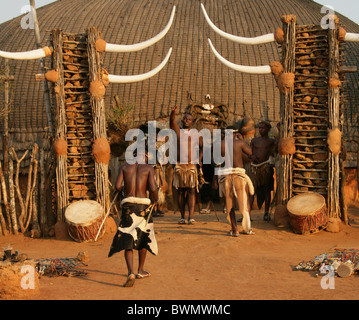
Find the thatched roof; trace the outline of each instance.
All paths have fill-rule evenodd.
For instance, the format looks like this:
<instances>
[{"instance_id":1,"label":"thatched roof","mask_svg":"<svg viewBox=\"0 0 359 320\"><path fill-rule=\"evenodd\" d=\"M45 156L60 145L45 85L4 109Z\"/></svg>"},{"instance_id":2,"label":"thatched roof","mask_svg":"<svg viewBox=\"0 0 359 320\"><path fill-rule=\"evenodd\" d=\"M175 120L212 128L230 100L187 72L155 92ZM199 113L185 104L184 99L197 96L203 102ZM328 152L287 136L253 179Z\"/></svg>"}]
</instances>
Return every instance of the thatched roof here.
<instances>
[{"instance_id":1,"label":"thatched roof","mask_svg":"<svg viewBox=\"0 0 359 320\"><path fill-rule=\"evenodd\" d=\"M111 84L107 90L106 103L111 104L113 95L118 95L123 105L134 105L134 121L141 122L168 115L171 106L178 105L182 112L189 102L204 103L206 93L210 95L214 103L227 104L235 120L246 115L256 119L265 118L273 122L279 122L279 94L272 75L251 75L239 73L229 69L213 57L206 38L211 39L217 50L229 61L246 65L265 65L272 61L280 59L280 49L276 43L254 46L239 45L221 38L211 30L205 21L199 5L203 3L212 21L221 29L233 34L251 37L273 32L282 25L280 19L283 14L296 14L298 24L319 24L323 16L320 12L321 6L310 0L240 0L192 0L188 1L136 0L60 0L37 10L43 44L47 46L49 38L48 32L58 27L65 32L81 33L91 26L97 26L103 34L103 39L110 43L131 44L146 40L152 37L164 28L169 18L173 5L176 5L176 15L171 29L165 37L154 46L139 52L119 54L105 53L104 67L112 74L124 75L144 73L157 66L164 58L169 48L174 48L169 62L161 72L149 80L131 84ZM14 83L13 110L10 116L9 126L15 140L24 146L26 141L41 136L47 124L41 83L35 81L34 75L39 72L38 61L11 61L12 71L16 79ZM20 23L22 16L0 25L0 49L7 51L22 51L35 49L34 30L23 30ZM348 141L358 136L358 109L359 93L358 89L359 73L347 74L348 84L348 100L345 109L345 136ZM346 65L358 65L359 44L349 43L346 46ZM338 13L342 26L349 32L359 32L359 26Z\"/></svg>"}]
</instances>

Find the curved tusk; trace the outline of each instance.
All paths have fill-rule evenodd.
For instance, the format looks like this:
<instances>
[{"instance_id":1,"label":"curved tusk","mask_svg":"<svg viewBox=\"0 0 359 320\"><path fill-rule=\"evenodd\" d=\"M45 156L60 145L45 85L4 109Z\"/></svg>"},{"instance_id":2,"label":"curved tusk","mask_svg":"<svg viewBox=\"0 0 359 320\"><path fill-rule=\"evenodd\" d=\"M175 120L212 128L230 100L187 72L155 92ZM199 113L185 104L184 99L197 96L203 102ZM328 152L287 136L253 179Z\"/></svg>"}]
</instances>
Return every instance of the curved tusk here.
<instances>
[{"instance_id":1,"label":"curved tusk","mask_svg":"<svg viewBox=\"0 0 359 320\"><path fill-rule=\"evenodd\" d=\"M147 79L155 75L165 66L169 59L172 51L172 48L170 48L165 58L162 62L160 62L162 63L152 70L146 73L138 75L125 76L109 75L109 82L112 83L129 83L142 81Z\"/></svg>"},{"instance_id":2,"label":"curved tusk","mask_svg":"<svg viewBox=\"0 0 359 320\"><path fill-rule=\"evenodd\" d=\"M209 44L213 52L218 59L225 65L233 70L245 73L256 74L269 74L271 73L271 69L269 65L263 66L248 66L238 65L230 62L223 58L216 50L212 44L210 39L208 39Z\"/></svg>"},{"instance_id":3,"label":"curved tusk","mask_svg":"<svg viewBox=\"0 0 359 320\"><path fill-rule=\"evenodd\" d=\"M224 32L214 25L208 16L205 9L203 4L201 4L201 7L205 18L210 27L218 34L223 37L227 39L241 44L252 45L263 44L276 41L275 40L274 33L264 35L256 37L248 38L250 37L243 37L237 36Z\"/></svg>"},{"instance_id":4,"label":"curved tusk","mask_svg":"<svg viewBox=\"0 0 359 320\"><path fill-rule=\"evenodd\" d=\"M52 48L46 47L43 48L30 51L20 52L10 52L0 51L0 56L7 59L24 60L38 59L46 57L51 55L52 53Z\"/></svg>"},{"instance_id":5,"label":"curved tusk","mask_svg":"<svg viewBox=\"0 0 359 320\"><path fill-rule=\"evenodd\" d=\"M172 24L174 18L175 12L176 7L174 6L172 10L171 15L169 21L164 29L158 34L152 38L143 42L136 44L128 45L108 44L107 42L105 50L107 52L132 52L141 50L146 48L154 44L160 40L166 35L170 28Z\"/></svg>"},{"instance_id":6,"label":"curved tusk","mask_svg":"<svg viewBox=\"0 0 359 320\"><path fill-rule=\"evenodd\" d=\"M353 42L359 42L359 34L357 33L346 33L344 40L344 41Z\"/></svg>"}]
</instances>

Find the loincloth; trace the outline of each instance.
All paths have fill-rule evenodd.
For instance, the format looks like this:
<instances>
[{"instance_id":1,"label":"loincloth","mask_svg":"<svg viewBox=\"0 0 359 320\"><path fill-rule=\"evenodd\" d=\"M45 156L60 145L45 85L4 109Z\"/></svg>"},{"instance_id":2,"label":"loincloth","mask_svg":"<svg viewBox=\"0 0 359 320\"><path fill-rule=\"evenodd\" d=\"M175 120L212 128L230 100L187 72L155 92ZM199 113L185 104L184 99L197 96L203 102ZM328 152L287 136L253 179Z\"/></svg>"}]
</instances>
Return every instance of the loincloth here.
<instances>
[{"instance_id":1,"label":"loincloth","mask_svg":"<svg viewBox=\"0 0 359 320\"><path fill-rule=\"evenodd\" d=\"M248 186L249 190L249 192L252 196L254 193L254 188L251 180L249 176L246 174L245 169L241 168L227 168L223 169L219 169L218 171L219 179L219 191L220 197L225 197L227 193L232 193L233 191L233 196L237 198L238 197L236 185L236 180L239 179L244 180Z\"/></svg>"},{"instance_id":2,"label":"loincloth","mask_svg":"<svg viewBox=\"0 0 359 320\"><path fill-rule=\"evenodd\" d=\"M257 165L251 164L250 175L254 185L255 190L259 187L266 187L268 191L269 189L271 192L274 188L274 179L273 177L274 171L270 163L268 162L264 162L262 163Z\"/></svg>"},{"instance_id":3,"label":"loincloth","mask_svg":"<svg viewBox=\"0 0 359 320\"><path fill-rule=\"evenodd\" d=\"M268 160L258 165L251 164L251 168L250 175L254 185L255 191L257 198L257 205L260 210L265 200L266 194L274 190L274 180L273 173L274 175L274 170Z\"/></svg>"},{"instance_id":4,"label":"loincloth","mask_svg":"<svg viewBox=\"0 0 359 320\"><path fill-rule=\"evenodd\" d=\"M181 188L196 188L198 192L198 178L197 165L195 164L181 164L177 163L175 166L174 171L173 185L176 189Z\"/></svg>"},{"instance_id":5,"label":"loincloth","mask_svg":"<svg viewBox=\"0 0 359 320\"><path fill-rule=\"evenodd\" d=\"M108 256L110 257L115 253L124 250L137 250L146 249L153 254L157 256L158 250L157 241L156 241L152 217L150 208L151 200L146 198L129 197L122 200L121 204L122 206L121 221L117 232L114 237Z\"/></svg>"},{"instance_id":6,"label":"loincloth","mask_svg":"<svg viewBox=\"0 0 359 320\"><path fill-rule=\"evenodd\" d=\"M230 212L233 207L233 201L228 202L232 197L232 200L236 198L238 202L238 208L241 214L243 215L242 226L245 232L249 232L251 228L251 224L249 216L248 203L248 193L252 195L254 194L254 188L252 182L250 178L245 172L245 168L230 168L226 169L218 169L219 179L219 187L222 194L226 201L227 217L228 222L232 224Z\"/></svg>"},{"instance_id":7,"label":"loincloth","mask_svg":"<svg viewBox=\"0 0 359 320\"><path fill-rule=\"evenodd\" d=\"M158 190L158 198L159 196L158 202L160 205L164 205L166 202L166 193L168 189L168 185L166 180L165 178L165 174L164 169L161 165L157 164L154 166L155 176L155 180Z\"/></svg>"}]
</instances>

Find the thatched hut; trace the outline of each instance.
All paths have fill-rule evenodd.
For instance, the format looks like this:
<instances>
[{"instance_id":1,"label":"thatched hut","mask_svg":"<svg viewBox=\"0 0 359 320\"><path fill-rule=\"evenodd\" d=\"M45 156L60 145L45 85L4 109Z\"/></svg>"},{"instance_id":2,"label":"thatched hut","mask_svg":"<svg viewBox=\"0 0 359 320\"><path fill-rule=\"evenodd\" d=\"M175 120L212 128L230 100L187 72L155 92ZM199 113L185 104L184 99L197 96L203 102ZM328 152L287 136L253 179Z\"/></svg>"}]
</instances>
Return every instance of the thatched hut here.
<instances>
[{"instance_id":1,"label":"thatched hut","mask_svg":"<svg viewBox=\"0 0 359 320\"><path fill-rule=\"evenodd\" d=\"M272 32L281 25L280 16L291 13L296 15L298 24L319 24L323 16L320 5L311 0L269 1L220 1L214 0L192 1L123 1L105 0L100 2L92 0L61 0L41 8L37 11L43 45L48 44L50 31L57 28L70 33L79 33L92 26L97 26L107 42L125 44L131 44L145 40L157 34L167 22L173 6L178 7L173 25L167 36L151 48L134 53L116 54L106 54L104 64L110 73L123 75L143 73L157 66L161 61L170 47L174 48L167 67L156 76L146 81L132 84L112 84L106 95L106 104L112 103L113 96L117 94L122 105L134 105L133 115L135 123L167 116L171 106L178 105L182 112L190 102L204 103L205 97L209 93L213 102L226 104L235 120L247 115L256 119L265 118L274 123L279 122L279 94L271 75L259 76L239 73L229 69L217 60L210 51L207 38L210 38L219 52L230 61L247 65L262 65L280 58L280 49L276 43L254 46L239 45L221 38L208 27L201 12L200 4L203 3L213 22L224 31L243 36L252 37ZM46 147L48 125L41 83L35 80L35 74L39 72L39 61L11 61L11 70L15 77L12 103L13 108L9 118L10 142L18 150L25 150L35 140ZM356 166L357 145L353 142L358 138L358 111L357 102L359 73L347 74L347 99L345 109L345 119L344 138L346 142L347 156L346 166L352 167ZM36 49L33 30L21 28L21 16L0 25L0 49L7 51L22 51ZM358 66L358 44L348 43L346 47L346 65ZM349 32L359 32L359 26L337 12L337 14L343 27Z\"/></svg>"},{"instance_id":2,"label":"thatched hut","mask_svg":"<svg viewBox=\"0 0 359 320\"><path fill-rule=\"evenodd\" d=\"M273 32L282 25L281 16L294 13L297 25L319 25L323 16L320 5L311 0L227 1L210 0L186 1L173 0L168 2L157 0L150 1L114 0L60 0L37 10L43 46L51 45L55 28L70 34L80 34L92 27L97 27L106 42L116 44L133 44L149 39L163 29L174 5L176 14L172 27L164 38L153 46L141 51L128 53L108 53L104 55L103 65L109 74L128 75L144 73L157 67L172 47L171 59L159 74L145 81L125 84L111 83L106 90L105 106L111 106L115 95L117 104L131 107L133 125L139 125L147 121L168 118L171 106L177 105L182 113L191 104L206 104L210 95L211 103L228 107L228 122L234 124L245 118L252 118L255 122L264 119L276 125L280 120L280 93L272 75L252 75L231 70L216 59L209 48L208 37L225 59L244 65L253 66L267 65L271 62L281 60L282 48L275 42L251 46L238 44L219 37L207 24L201 10L202 2L214 24L226 32L246 37L254 37ZM49 150L51 134L48 120L56 118L56 99L51 92L51 114L47 113L42 85L34 76L40 72L37 60L22 61L10 61L10 69L16 80L12 81L11 110L8 118L9 144L20 154L31 148L36 141L41 150ZM359 72L346 73L345 92L343 111L343 139L346 151L345 168L356 168L358 164L359 115L358 100L358 88ZM4 51L26 51L36 49L33 29L24 29L21 16L0 25L0 48ZM349 42L344 44L345 65L358 67L358 44ZM337 12L341 26L348 32L359 33L359 26ZM48 57L45 64L48 69L53 68L53 60ZM21 164L25 169L31 160L29 156ZM0 132L4 132L3 123L0 123ZM0 134L0 148L4 145ZM0 96L0 106L5 101Z\"/></svg>"}]
</instances>

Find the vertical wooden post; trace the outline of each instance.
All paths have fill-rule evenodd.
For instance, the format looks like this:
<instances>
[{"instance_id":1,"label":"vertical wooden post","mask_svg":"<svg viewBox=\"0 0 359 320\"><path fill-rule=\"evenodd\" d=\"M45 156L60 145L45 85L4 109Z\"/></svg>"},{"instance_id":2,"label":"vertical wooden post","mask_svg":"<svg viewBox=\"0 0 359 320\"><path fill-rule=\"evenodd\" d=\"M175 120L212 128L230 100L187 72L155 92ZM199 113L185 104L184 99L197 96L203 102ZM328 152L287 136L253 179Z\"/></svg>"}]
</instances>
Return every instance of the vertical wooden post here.
<instances>
[{"instance_id":1,"label":"vertical wooden post","mask_svg":"<svg viewBox=\"0 0 359 320\"><path fill-rule=\"evenodd\" d=\"M54 135L54 128L52 120L51 111L51 104L48 84L46 80L45 79L42 83L43 90L44 92L45 108L47 116L48 123L50 130L50 134L52 138ZM37 48L41 48L42 47L41 42L41 38L40 33L35 4L35 0L30 0L30 4L32 12L34 23L35 39L37 47ZM43 58L39 59L39 63L41 72L45 73L45 60L46 59Z\"/></svg>"},{"instance_id":2,"label":"vertical wooden post","mask_svg":"<svg viewBox=\"0 0 359 320\"><path fill-rule=\"evenodd\" d=\"M295 73L295 53L296 31L296 17L292 15L282 16L284 36L284 41L282 45L282 64L284 69L283 73ZM284 155L280 157L280 163L281 173L279 174L278 181L277 200L278 204L286 204L291 197L292 193L292 155ZM293 137L293 115L294 93L294 88L290 88L286 93L281 94L280 101L280 138Z\"/></svg>"},{"instance_id":3,"label":"vertical wooden post","mask_svg":"<svg viewBox=\"0 0 359 320\"><path fill-rule=\"evenodd\" d=\"M88 48L89 70L89 82L102 81L102 71L103 57L102 53L98 52L95 45L96 40L100 38L100 33L97 27L92 27L87 30L88 38ZM95 162L96 189L97 195L97 200L103 207L106 213L110 204L109 191L108 168L108 164ZM91 104L93 120L93 130L94 140L102 138L107 139L105 103L103 98L95 98L91 95Z\"/></svg>"},{"instance_id":4,"label":"vertical wooden post","mask_svg":"<svg viewBox=\"0 0 359 320\"><path fill-rule=\"evenodd\" d=\"M40 222L41 228L43 235L46 235L48 230L44 230L50 226L47 224L46 205L46 200L45 179L45 175L46 171L45 164L45 151L42 149L40 149L40 198L39 196L41 205L39 209L40 209Z\"/></svg>"},{"instance_id":5,"label":"vertical wooden post","mask_svg":"<svg viewBox=\"0 0 359 320\"><path fill-rule=\"evenodd\" d=\"M340 218L340 154L333 154L329 149L328 164L328 197L327 201L328 205L328 217L335 218ZM334 29L328 29L329 62L329 66L328 75L329 79L336 79L339 77L337 72L340 66L339 44L338 37L338 27L336 23ZM329 130L338 128L342 133L342 123L340 123L340 87L332 88L329 85L328 92L328 114Z\"/></svg>"},{"instance_id":6,"label":"vertical wooden post","mask_svg":"<svg viewBox=\"0 0 359 320\"><path fill-rule=\"evenodd\" d=\"M63 34L59 29L55 29L52 34L54 51L53 56L53 68L59 72L59 78L55 86L56 99L57 105L57 112L56 110L57 118L55 139L64 140L66 141L67 126L66 125L65 100L63 61L63 53L62 49L63 39ZM56 185L57 193L57 222L64 222L64 214L69 202L69 194L67 172L67 155L59 155L57 158L56 175L57 187Z\"/></svg>"},{"instance_id":7,"label":"vertical wooden post","mask_svg":"<svg viewBox=\"0 0 359 320\"><path fill-rule=\"evenodd\" d=\"M0 226L1 224L0 230L3 235L7 235L9 233L7 229L5 218L6 211L4 214L1 209L0 207ZM2 193L0 190L0 199L2 203L2 199L1 194L4 194L4 192L2 186L2 182L1 185ZM1 160L0 162L0 170L1 168ZM0 173L1 175L1 171ZM7 195L3 195L5 196Z\"/></svg>"},{"instance_id":8,"label":"vertical wooden post","mask_svg":"<svg viewBox=\"0 0 359 320\"><path fill-rule=\"evenodd\" d=\"M15 196L14 180L13 182L14 173L13 160L10 156L9 159L9 191L10 205L9 203L10 214L12 221L13 234L18 234L18 228L16 211Z\"/></svg>"},{"instance_id":9,"label":"vertical wooden post","mask_svg":"<svg viewBox=\"0 0 359 320\"><path fill-rule=\"evenodd\" d=\"M7 182L13 178L9 174L9 143L8 145L9 137L8 118L10 103L10 85L9 81L14 79L10 77L9 64L8 59L5 59L5 69L4 76L1 78L4 82L4 119L3 126L4 124L3 147L3 165L4 171L1 170L1 176L3 187L2 185L4 203L5 207L5 213L8 217L8 213L12 219L15 216L11 213L11 209L7 201ZM15 217L15 221L9 219L8 223L9 225L9 230L13 229L13 233L17 235L17 230L16 215ZM5 220L2 216L1 209L0 212L0 216L2 227L2 233L6 233L6 225ZM10 191L10 204L12 199L11 197L12 195Z\"/></svg>"},{"instance_id":10,"label":"vertical wooden post","mask_svg":"<svg viewBox=\"0 0 359 320\"><path fill-rule=\"evenodd\" d=\"M5 111L4 118L4 127L3 148L3 162L4 172L7 177L8 173L8 169L9 170L8 166L9 156L9 148L8 141L9 137L8 118L10 99L10 87L9 82L8 80L10 76L9 71L9 63L7 59L5 59L5 71L4 92L4 99L5 97L4 106L5 108L4 113Z\"/></svg>"}]
</instances>

